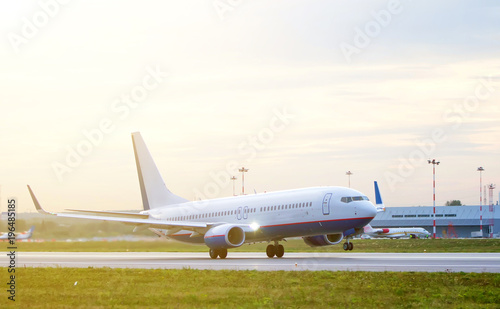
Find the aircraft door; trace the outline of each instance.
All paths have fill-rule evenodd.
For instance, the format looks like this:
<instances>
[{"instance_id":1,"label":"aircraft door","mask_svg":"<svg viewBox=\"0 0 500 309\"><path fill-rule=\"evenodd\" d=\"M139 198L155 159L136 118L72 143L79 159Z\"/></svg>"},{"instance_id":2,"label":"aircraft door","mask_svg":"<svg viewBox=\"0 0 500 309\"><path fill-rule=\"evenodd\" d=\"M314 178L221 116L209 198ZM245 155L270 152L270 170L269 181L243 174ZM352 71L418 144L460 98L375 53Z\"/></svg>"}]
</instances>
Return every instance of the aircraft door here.
<instances>
[{"instance_id":1,"label":"aircraft door","mask_svg":"<svg viewBox=\"0 0 500 309\"><path fill-rule=\"evenodd\" d=\"M242 207L239 207L237 210L237 219L240 220L242 219Z\"/></svg>"},{"instance_id":2,"label":"aircraft door","mask_svg":"<svg viewBox=\"0 0 500 309\"><path fill-rule=\"evenodd\" d=\"M323 215L329 215L330 213L330 202L332 195L333 194L329 193L324 196L322 207Z\"/></svg>"},{"instance_id":3,"label":"aircraft door","mask_svg":"<svg viewBox=\"0 0 500 309\"><path fill-rule=\"evenodd\" d=\"M245 206L244 208L243 215L243 219L247 219L248 218L248 214L249 210L248 206Z\"/></svg>"}]
</instances>

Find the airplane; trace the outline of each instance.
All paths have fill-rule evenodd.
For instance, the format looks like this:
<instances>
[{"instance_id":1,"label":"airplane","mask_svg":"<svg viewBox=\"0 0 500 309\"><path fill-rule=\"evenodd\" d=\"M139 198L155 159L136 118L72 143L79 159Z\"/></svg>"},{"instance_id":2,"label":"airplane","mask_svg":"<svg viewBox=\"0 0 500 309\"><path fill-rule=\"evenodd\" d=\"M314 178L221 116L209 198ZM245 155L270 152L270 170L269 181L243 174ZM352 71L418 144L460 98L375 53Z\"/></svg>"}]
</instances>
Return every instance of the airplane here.
<instances>
[{"instance_id":1,"label":"airplane","mask_svg":"<svg viewBox=\"0 0 500 309\"><path fill-rule=\"evenodd\" d=\"M27 231L21 233L17 233L15 236L15 239L18 240L23 240L31 238L35 227L34 226L30 226L32 227ZM0 240L8 240L9 238L9 233L5 233L0 236Z\"/></svg>"},{"instance_id":2,"label":"airplane","mask_svg":"<svg viewBox=\"0 0 500 309\"><path fill-rule=\"evenodd\" d=\"M405 228L374 228L368 223L364 228L364 234L372 238L399 238L403 237L418 238L427 238L431 235L428 231L423 228L419 227ZM377 181L375 181L374 184L375 189L376 205L377 212L385 211L385 206L382 200Z\"/></svg>"},{"instance_id":3,"label":"airplane","mask_svg":"<svg viewBox=\"0 0 500 309\"><path fill-rule=\"evenodd\" d=\"M137 213L67 209L74 213L52 213L43 209L29 185L28 189L36 209L40 213L63 217L120 222L135 226L134 231L148 229L161 237L189 243L206 245L209 249L209 254L212 259L227 257L228 249L239 247L246 243L269 242L265 252L269 258L283 257L285 250L280 242L292 237L302 237L306 244L313 247L339 244L345 238L344 249L352 251L353 245L349 240L349 236L361 234L364 228L376 215L376 208L364 194L353 189L342 187L325 186L228 197L197 201L189 201L171 192L167 187L140 133L136 132L131 134L142 199L143 210Z\"/></svg>"},{"instance_id":4,"label":"airplane","mask_svg":"<svg viewBox=\"0 0 500 309\"><path fill-rule=\"evenodd\" d=\"M431 234L425 229L420 227L402 228L372 228L370 224L369 224L364 227L364 233L369 236L373 238L399 238L403 237L418 238L429 238Z\"/></svg>"}]
</instances>

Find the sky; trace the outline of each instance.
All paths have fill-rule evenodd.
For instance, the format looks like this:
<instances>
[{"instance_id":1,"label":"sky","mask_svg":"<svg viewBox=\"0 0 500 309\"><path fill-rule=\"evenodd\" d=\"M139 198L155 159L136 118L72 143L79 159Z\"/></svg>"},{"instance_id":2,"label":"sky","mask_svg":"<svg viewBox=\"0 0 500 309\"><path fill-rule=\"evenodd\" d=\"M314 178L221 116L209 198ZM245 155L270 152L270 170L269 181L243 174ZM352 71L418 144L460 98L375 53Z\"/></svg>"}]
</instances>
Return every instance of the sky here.
<instances>
[{"instance_id":1,"label":"sky","mask_svg":"<svg viewBox=\"0 0 500 309\"><path fill-rule=\"evenodd\" d=\"M130 133L141 132L170 190L190 200L232 196L233 184L228 177L235 176L236 194L242 191L240 166L250 169L245 175L245 193L249 194L315 186L349 186L346 172L351 170L350 185L374 200L373 181L378 181L386 206L431 206L433 167L427 160L436 158L436 206L455 199L467 205L479 205L479 166L484 167L483 184L500 183L500 4L496 1L247 1L212 0L174 1L3 1L0 6L0 210L5 211L9 197L17 197L18 212L35 211L25 185L29 184L46 210L59 211L67 208L121 210L141 209L142 205Z\"/></svg>"}]
</instances>

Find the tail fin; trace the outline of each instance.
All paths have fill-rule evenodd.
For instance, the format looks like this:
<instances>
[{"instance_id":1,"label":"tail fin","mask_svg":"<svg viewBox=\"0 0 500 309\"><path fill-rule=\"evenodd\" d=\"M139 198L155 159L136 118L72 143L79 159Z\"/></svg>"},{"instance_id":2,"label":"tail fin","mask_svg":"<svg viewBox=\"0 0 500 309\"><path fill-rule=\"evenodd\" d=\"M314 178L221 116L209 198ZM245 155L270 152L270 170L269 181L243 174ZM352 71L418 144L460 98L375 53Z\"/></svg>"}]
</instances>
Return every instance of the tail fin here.
<instances>
[{"instance_id":1,"label":"tail fin","mask_svg":"<svg viewBox=\"0 0 500 309\"><path fill-rule=\"evenodd\" d=\"M374 230L373 229L370 224L367 224L367 225L363 227L364 233L373 233Z\"/></svg>"},{"instance_id":2,"label":"tail fin","mask_svg":"<svg viewBox=\"0 0 500 309\"><path fill-rule=\"evenodd\" d=\"M136 163L140 185L144 211L147 210L162 206L187 202L187 200L174 194L167 188L147 147L142 137L138 131L132 134L132 138Z\"/></svg>"},{"instance_id":3,"label":"tail fin","mask_svg":"<svg viewBox=\"0 0 500 309\"><path fill-rule=\"evenodd\" d=\"M35 228L35 226L31 226L31 227L28 231L26 235L27 238L31 238L34 230Z\"/></svg>"},{"instance_id":4,"label":"tail fin","mask_svg":"<svg viewBox=\"0 0 500 309\"><path fill-rule=\"evenodd\" d=\"M375 193L376 200L376 204L377 212L381 212L385 211L385 206L383 203L380 193L377 181L374 181Z\"/></svg>"}]
</instances>

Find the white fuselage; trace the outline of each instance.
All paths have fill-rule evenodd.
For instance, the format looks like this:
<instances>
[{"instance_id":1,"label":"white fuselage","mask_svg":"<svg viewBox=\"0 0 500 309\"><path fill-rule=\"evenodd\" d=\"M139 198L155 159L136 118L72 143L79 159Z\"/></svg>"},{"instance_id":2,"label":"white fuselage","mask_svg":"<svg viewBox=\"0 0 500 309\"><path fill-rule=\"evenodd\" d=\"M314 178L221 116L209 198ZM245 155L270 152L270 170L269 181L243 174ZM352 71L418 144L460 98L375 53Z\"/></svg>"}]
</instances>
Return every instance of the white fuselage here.
<instances>
[{"instance_id":1,"label":"white fuselage","mask_svg":"<svg viewBox=\"0 0 500 309\"><path fill-rule=\"evenodd\" d=\"M318 187L256 194L185 203L156 208L148 211L150 218L168 221L179 221L208 222L218 224L243 224L255 227L255 233L248 233L245 242L280 240L287 237L308 236L336 233L342 233L350 229L361 228L370 222L376 216L376 208L361 192L352 189L341 187ZM163 235L176 240L195 243L203 243L203 237L187 230L155 230Z\"/></svg>"},{"instance_id":2,"label":"white fuselage","mask_svg":"<svg viewBox=\"0 0 500 309\"><path fill-rule=\"evenodd\" d=\"M423 228L386 228L385 227L384 232L376 233L365 233L367 234L371 237L380 238L396 238L409 237L413 235L419 238L425 238L430 236L429 232Z\"/></svg>"}]
</instances>

